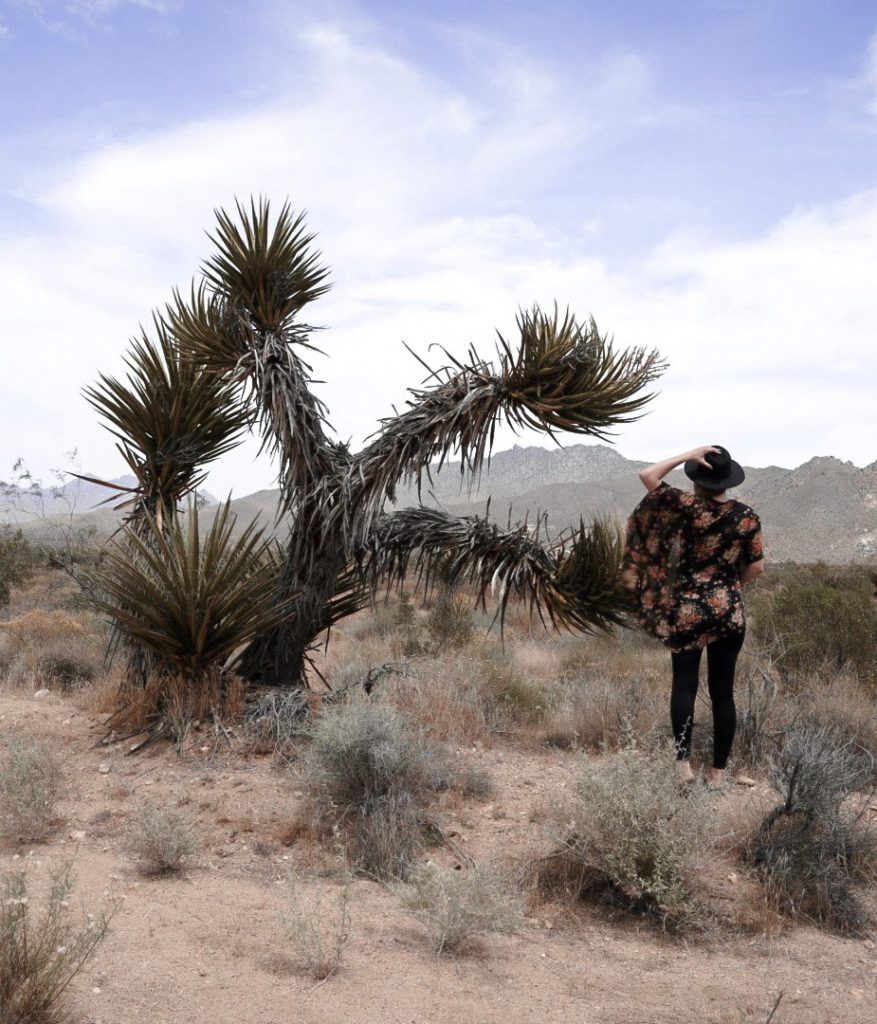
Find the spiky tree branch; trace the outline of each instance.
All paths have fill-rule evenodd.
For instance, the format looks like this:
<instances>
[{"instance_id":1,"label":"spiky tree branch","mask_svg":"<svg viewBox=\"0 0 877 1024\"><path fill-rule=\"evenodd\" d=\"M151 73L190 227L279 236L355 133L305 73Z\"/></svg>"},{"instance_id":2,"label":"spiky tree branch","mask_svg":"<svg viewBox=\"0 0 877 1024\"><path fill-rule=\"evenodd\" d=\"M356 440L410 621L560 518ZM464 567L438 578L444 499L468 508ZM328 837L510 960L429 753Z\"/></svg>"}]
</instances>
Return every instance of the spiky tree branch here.
<instances>
[{"instance_id":1,"label":"spiky tree branch","mask_svg":"<svg viewBox=\"0 0 877 1024\"><path fill-rule=\"evenodd\" d=\"M419 489L423 474L440 467L450 454L459 457L461 472L477 476L489 457L496 427L503 420L514 429L532 427L549 433L561 431L605 439L610 428L636 419L653 396L642 391L665 369L656 352L638 348L617 352L592 319L582 326L571 313L547 315L537 306L518 315L519 342L515 345L500 335L495 363L485 360L471 347L465 361L453 359L443 369L431 370L427 386L412 390L407 410L383 421L379 436L353 459L351 477L363 526L368 527L387 499L393 500L397 483L415 481Z\"/></svg>"},{"instance_id":2,"label":"spiky tree branch","mask_svg":"<svg viewBox=\"0 0 877 1024\"><path fill-rule=\"evenodd\" d=\"M440 509L420 507L398 511L380 518L358 557L362 572L375 590L384 580L390 587L413 575L426 591L436 583L472 586L482 601L489 593L496 600L499 620L503 622L510 599L521 600L556 627L586 632L602 631L623 621L627 598L621 580L623 557L623 536L617 524L603 518L566 532L552 542L547 539L547 521L540 516L534 524L522 523L503 529L483 516L456 517Z\"/></svg>"}]
</instances>

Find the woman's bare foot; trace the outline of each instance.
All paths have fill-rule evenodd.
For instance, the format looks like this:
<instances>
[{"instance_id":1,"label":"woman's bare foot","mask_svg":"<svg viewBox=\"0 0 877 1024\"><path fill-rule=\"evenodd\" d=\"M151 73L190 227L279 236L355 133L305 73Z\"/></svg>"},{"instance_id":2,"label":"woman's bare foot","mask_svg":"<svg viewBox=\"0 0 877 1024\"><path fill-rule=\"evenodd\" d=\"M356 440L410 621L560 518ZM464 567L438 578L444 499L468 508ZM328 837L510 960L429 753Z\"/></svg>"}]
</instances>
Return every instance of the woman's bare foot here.
<instances>
[{"instance_id":1,"label":"woman's bare foot","mask_svg":"<svg viewBox=\"0 0 877 1024\"><path fill-rule=\"evenodd\" d=\"M680 783L693 783L696 779L688 759L676 761L677 771L677 778Z\"/></svg>"},{"instance_id":2,"label":"woman's bare foot","mask_svg":"<svg viewBox=\"0 0 877 1024\"><path fill-rule=\"evenodd\" d=\"M708 770L707 782L711 789L719 789L723 787L725 782L725 770L712 767Z\"/></svg>"}]
</instances>

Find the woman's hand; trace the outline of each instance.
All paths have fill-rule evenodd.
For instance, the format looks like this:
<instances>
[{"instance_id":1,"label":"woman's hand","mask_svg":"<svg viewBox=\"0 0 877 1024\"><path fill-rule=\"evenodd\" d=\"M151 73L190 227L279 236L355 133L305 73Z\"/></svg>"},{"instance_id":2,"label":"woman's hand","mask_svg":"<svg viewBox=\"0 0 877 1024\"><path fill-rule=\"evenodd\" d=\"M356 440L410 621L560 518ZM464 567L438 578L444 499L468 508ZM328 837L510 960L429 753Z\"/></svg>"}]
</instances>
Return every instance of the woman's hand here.
<instances>
[{"instance_id":1,"label":"woman's hand","mask_svg":"<svg viewBox=\"0 0 877 1024\"><path fill-rule=\"evenodd\" d=\"M692 460L697 462L707 468L711 469L713 468L704 456L709 452L719 454L719 449L714 446L707 445L698 447L687 453L682 459L684 461Z\"/></svg>"}]
</instances>

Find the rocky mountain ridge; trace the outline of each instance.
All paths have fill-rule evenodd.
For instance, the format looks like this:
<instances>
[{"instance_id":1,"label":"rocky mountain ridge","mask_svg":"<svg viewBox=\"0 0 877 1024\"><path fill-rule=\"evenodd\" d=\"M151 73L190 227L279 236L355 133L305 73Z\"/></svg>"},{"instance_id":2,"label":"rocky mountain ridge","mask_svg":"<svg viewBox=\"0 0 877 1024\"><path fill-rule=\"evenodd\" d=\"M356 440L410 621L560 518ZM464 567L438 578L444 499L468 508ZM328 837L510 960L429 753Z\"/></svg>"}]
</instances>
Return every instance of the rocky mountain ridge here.
<instances>
[{"instance_id":1,"label":"rocky mountain ridge","mask_svg":"<svg viewBox=\"0 0 877 1024\"><path fill-rule=\"evenodd\" d=\"M563 448L517 447L496 453L477 481L460 476L460 463L449 463L423 481L420 498L425 504L438 504L457 514L483 514L489 497L491 517L503 523L546 512L554 532L600 512L624 520L644 494L636 472L647 463L628 459L608 445L575 444ZM761 517L768 559L776 561L812 561L877 563L877 461L861 468L831 456L817 456L793 469L776 466L746 468L746 482L731 495L753 507ZM232 506L242 525L257 516L271 530L274 526L277 490L264 490L235 500ZM94 525L102 532L109 532L118 524L118 515L106 506L74 517L77 525ZM396 498L398 508L418 503L416 487L399 487ZM667 481L684 488L689 485L680 468L670 475ZM38 520L17 517L26 529L39 529ZM0 514L9 519L10 508L0 506ZM89 494L87 499L103 500L105 494ZM77 508L89 508L84 502L77 502Z\"/></svg>"}]
</instances>

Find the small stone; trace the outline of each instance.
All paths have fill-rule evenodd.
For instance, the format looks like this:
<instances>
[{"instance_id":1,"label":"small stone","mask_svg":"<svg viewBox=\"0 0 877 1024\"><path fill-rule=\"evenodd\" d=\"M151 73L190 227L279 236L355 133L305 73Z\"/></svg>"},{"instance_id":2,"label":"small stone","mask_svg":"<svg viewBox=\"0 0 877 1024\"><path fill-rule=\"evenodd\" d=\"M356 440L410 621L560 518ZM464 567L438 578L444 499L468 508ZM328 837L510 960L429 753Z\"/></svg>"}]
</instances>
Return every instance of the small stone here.
<instances>
[{"instance_id":1,"label":"small stone","mask_svg":"<svg viewBox=\"0 0 877 1024\"><path fill-rule=\"evenodd\" d=\"M97 986L96 986L92 988L92 993L95 994L101 994L101 988Z\"/></svg>"},{"instance_id":2,"label":"small stone","mask_svg":"<svg viewBox=\"0 0 877 1024\"><path fill-rule=\"evenodd\" d=\"M110 765L106 763L101 763L98 767L98 772L105 775L110 773Z\"/></svg>"},{"instance_id":3,"label":"small stone","mask_svg":"<svg viewBox=\"0 0 877 1024\"><path fill-rule=\"evenodd\" d=\"M870 939L866 939L863 943L866 949L873 950L875 947L875 942Z\"/></svg>"},{"instance_id":4,"label":"small stone","mask_svg":"<svg viewBox=\"0 0 877 1024\"><path fill-rule=\"evenodd\" d=\"M205 745L199 748L199 752L205 753L209 752L209 746Z\"/></svg>"},{"instance_id":5,"label":"small stone","mask_svg":"<svg viewBox=\"0 0 877 1024\"><path fill-rule=\"evenodd\" d=\"M749 787L751 788L756 786L756 781L748 776L741 775L736 778L736 783L739 785Z\"/></svg>"},{"instance_id":6,"label":"small stone","mask_svg":"<svg viewBox=\"0 0 877 1024\"><path fill-rule=\"evenodd\" d=\"M48 688L42 688L36 691L35 691L33 695L35 699L42 699L50 696L51 692Z\"/></svg>"},{"instance_id":7,"label":"small stone","mask_svg":"<svg viewBox=\"0 0 877 1024\"><path fill-rule=\"evenodd\" d=\"M732 872L727 875L728 882L735 883L738 881L738 875L734 872Z\"/></svg>"},{"instance_id":8,"label":"small stone","mask_svg":"<svg viewBox=\"0 0 877 1024\"><path fill-rule=\"evenodd\" d=\"M80 842L86 839L86 832L82 830L74 830L69 833L69 838L74 841Z\"/></svg>"}]
</instances>

